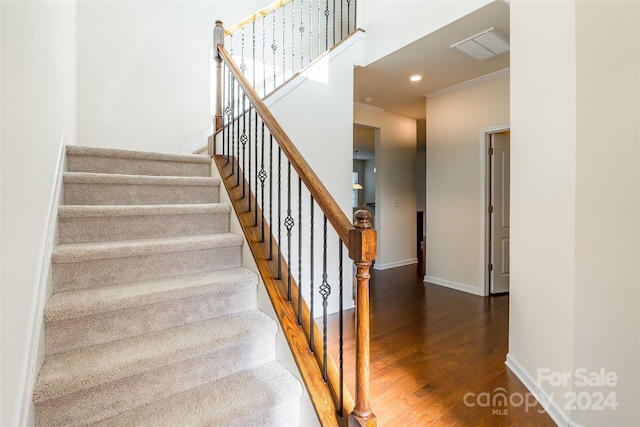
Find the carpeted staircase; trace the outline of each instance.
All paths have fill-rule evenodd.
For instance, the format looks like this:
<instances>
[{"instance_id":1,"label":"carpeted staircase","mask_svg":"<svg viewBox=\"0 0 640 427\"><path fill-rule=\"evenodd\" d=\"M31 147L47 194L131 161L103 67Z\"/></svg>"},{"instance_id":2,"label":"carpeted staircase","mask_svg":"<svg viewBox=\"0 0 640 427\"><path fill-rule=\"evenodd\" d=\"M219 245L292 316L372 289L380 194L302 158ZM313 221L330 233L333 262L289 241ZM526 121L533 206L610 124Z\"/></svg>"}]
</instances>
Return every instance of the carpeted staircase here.
<instances>
[{"instance_id":1,"label":"carpeted staircase","mask_svg":"<svg viewBox=\"0 0 640 427\"><path fill-rule=\"evenodd\" d=\"M241 266L242 237L229 233L230 206L219 203L220 181L210 176L211 159L206 156L162 154L72 146L67 148L67 171L63 177L64 205L59 208L59 245L53 252L53 293L45 308L46 357L35 386L34 399L37 426L76 426L93 424L113 426L286 426L298 424L301 384L275 360L277 323L257 309L257 276Z\"/></svg>"}]
</instances>

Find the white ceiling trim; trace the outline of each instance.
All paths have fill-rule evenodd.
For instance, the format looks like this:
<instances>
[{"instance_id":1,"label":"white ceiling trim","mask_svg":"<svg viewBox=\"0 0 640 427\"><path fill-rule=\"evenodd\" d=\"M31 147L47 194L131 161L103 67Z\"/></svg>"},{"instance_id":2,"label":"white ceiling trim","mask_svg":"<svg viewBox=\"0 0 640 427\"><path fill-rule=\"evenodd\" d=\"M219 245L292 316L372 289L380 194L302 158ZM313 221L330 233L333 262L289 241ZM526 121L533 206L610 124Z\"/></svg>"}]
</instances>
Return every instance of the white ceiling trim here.
<instances>
[{"instance_id":1,"label":"white ceiling trim","mask_svg":"<svg viewBox=\"0 0 640 427\"><path fill-rule=\"evenodd\" d=\"M431 99L456 92L465 89L489 82L490 81L509 76L510 74L510 68L507 68L491 73L448 87L431 92L424 95L426 98Z\"/></svg>"},{"instance_id":2,"label":"white ceiling trim","mask_svg":"<svg viewBox=\"0 0 640 427\"><path fill-rule=\"evenodd\" d=\"M384 109L365 104L355 102L354 105L355 108L363 110L375 112L379 113L384 112Z\"/></svg>"}]
</instances>

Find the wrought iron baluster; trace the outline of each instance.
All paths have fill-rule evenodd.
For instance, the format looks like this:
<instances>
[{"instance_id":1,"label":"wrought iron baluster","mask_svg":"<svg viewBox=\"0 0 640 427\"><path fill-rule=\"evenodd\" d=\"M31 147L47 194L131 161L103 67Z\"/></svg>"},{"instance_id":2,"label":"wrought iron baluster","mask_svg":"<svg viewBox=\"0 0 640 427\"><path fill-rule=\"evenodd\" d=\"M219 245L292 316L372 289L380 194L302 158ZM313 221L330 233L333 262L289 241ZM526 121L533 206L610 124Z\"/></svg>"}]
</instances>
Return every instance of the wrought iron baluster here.
<instances>
[{"instance_id":1,"label":"wrought iron baluster","mask_svg":"<svg viewBox=\"0 0 640 427\"><path fill-rule=\"evenodd\" d=\"M275 12L276 11L272 12L273 21L272 26L272 37L273 39L271 47L273 54L273 88L275 91L276 85L276 53L277 49L276 36L276 19Z\"/></svg>"},{"instance_id":2,"label":"wrought iron baluster","mask_svg":"<svg viewBox=\"0 0 640 427\"><path fill-rule=\"evenodd\" d=\"M245 155L246 145L247 141L246 126L246 118L245 107L246 99L246 95L243 91L242 102L242 121L243 121L241 134L239 134L239 139L240 143L238 147L238 161L240 162L240 147L242 151L242 177L243 179L246 170ZM240 164L239 162L238 167L238 172L237 176L236 185L240 185L241 177ZM246 195L245 182L242 178L242 197L244 199Z\"/></svg>"},{"instance_id":3,"label":"wrought iron baluster","mask_svg":"<svg viewBox=\"0 0 640 427\"><path fill-rule=\"evenodd\" d=\"M344 2L341 0L340 5L340 40L343 40L344 36L344 20L343 16L344 6Z\"/></svg>"},{"instance_id":4,"label":"wrought iron baluster","mask_svg":"<svg viewBox=\"0 0 640 427\"><path fill-rule=\"evenodd\" d=\"M354 29L357 28L358 24L357 17L357 1L358 0L354 1Z\"/></svg>"},{"instance_id":5,"label":"wrought iron baluster","mask_svg":"<svg viewBox=\"0 0 640 427\"><path fill-rule=\"evenodd\" d=\"M326 6L324 14L325 16L325 50L326 52L329 48L329 17L330 13L329 8L329 0L326 0Z\"/></svg>"},{"instance_id":6,"label":"wrought iron baluster","mask_svg":"<svg viewBox=\"0 0 640 427\"><path fill-rule=\"evenodd\" d=\"M336 41L336 0L333 0L333 11L332 15L333 33L333 45L335 45Z\"/></svg>"},{"instance_id":7,"label":"wrought iron baluster","mask_svg":"<svg viewBox=\"0 0 640 427\"><path fill-rule=\"evenodd\" d=\"M241 61L240 68L243 74L244 74L247 67L245 61L245 27L242 27L241 32Z\"/></svg>"},{"instance_id":8,"label":"wrought iron baluster","mask_svg":"<svg viewBox=\"0 0 640 427\"><path fill-rule=\"evenodd\" d=\"M314 295L315 291L314 286L314 199L312 195L310 197L310 277L310 311L309 328L310 332L309 341L309 348L313 353L315 348L314 343Z\"/></svg>"},{"instance_id":9,"label":"wrought iron baluster","mask_svg":"<svg viewBox=\"0 0 640 427\"><path fill-rule=\"evenodd\" d=\"M344 371L344 364L343 339L344 333L343 310L343 242L338 238L339 251L338 249L339 265L339 390L339 415L343 417L344 395L343 397Z\"/></svg>"},{"instance_id":10,"label":"wrought iron baluster","mask_svg":"<svg viewBox=\"0 0 640 427\"><path fill-rule=\"evenodd\" d=\"M258 130L259 116L257 110L255 112L255 133L254 137L255 153L255 171L256 171L254 179L255 188L254 203L255 204L254 211L254 226L258 226L258 181L259 177L258 166Z\"/></svg>"},{"instance_id":11,"label":"wrought iron baluster","mask_svg":"<svg viewBox=\"0 0 640 427\"><path fill-rule=\"evenodd\" d=\"M291 13L292 17L291 22L292 20L291 27L291 56L292 60L291 65L291 71L293 75L295 72L295 17L295 1L291 1L291 9L292 9Z\"/></svg>"},{"instance_id":12,"label":"wrought iron baluster","mask_svg":"<svg viewBox=\"0 0 640 427\"><path fill-rule=\"evenodd\" d=\"M323 268L322 283L319 290L323 300L323 364L322 368L323 372L323 378L326 383L327 380L327 326L328 304L328 297L331 292L331 287L328 282L327 265L327 218L324 214L323 225Z\"/></svg>"},{"instance_id":13,"label":"wrought iron baluster","mask_svg":"<svg viewBox=\"0 0 640 427\"><path fill-rule=\"evenodd\" d=\"M265 125L262 121L261 130L262 128L261 137L261 166L259 174L258 173L261 184L261 204L262 208L261 221L261 243L264 243L265 239L265 202L264 204L265 196L265 180L267 177L264 164L265 140Z\"/></svg>"},{"instance_id":14,"label":"wrought iron baluster","mask_svg":"<svg viewBox=\"0 0 640 427\"><path fill-rule=\"evenodd\" d=\"M231 130L232 137L231 140L231 163L232 167L231 174L233 175L235 172L235 167L236 163L235 154L236 125L235 114L235 89L236 85L235 81L235 77L232 76L232 96L231 100L232 104Z\"/></svg>"},{"instance_id":15,"label":"wrought iron baluster","mask_svg":"<svg viewBox=\"0 0 640 427\"><path fill-rule=\"evenodd\" d=\"M309 0L309 61L310 63L313 57L313 0Z\"/></svg>"},{"instance_id":16,"label":"wrought iron baluster","mask_svg":"<svg viewBox=\"0 0 640 427\"><path fill-rule=\"evenodd\" d=\"M283 7L282 10L282 81L284 84L286 77L286 17L285 12Z\"/></svg>"},{"instance_id":17,"label":"wrought iron baluster","mask_svg":"<svg viewBox=\"0 0 640 427\"><path fill-rule=\"evenodd\" d=\"M274 135L270 134L270 153L269 178L270 176L269 183L269 225L272 231L273 229L273 182L273 136ZM269 237L269 260L273 260L273 238Z\"/></svg>"},{"instance_id":18,"label":"wrought iron baluster","mask_svg":"<svg viewBox=\"0 0 640 427\"><path fill-rule=\"evenodd\" d=\"M288 269L287 286L287 297L288 301L291 301L291 285L292 287L291 278L291 241L292 229L295 223L291 214L291 164L292 163L288 162L287 173L287 215L284 221L284 224L287 230L287 265Z\"/></svg>"},{"instance_id":19,"label":"wrought iron baluster","mask_svg":"<svg viewBox=\"0 0 640 427\"><path fill-rule=\"evenodd\" d=\"M251 212L252 208L252 190L251 186L252 176L252 149L251 145L252 125L251 114L253 107L253 105L250 101L248 111L244 114L248 116L248 136L247 140L248 144L248 171L246 175L246 181L248 185L248 190L247 195L248 201L248 211ZM245 185L243 181L243 190Z\"/></svg>"},{"instance_id":20,"label":"wrought iron baluster","mask_svg":"<svg viewBox=\"0 0 640 427\"><path fill-rule=\"evenodd\" d=\"M305 29L304 22L304 11L305 13L304 4L304 0L301 0L300 13L300 25L299 29L300 33L300 68L302 69L304 66L304 33Z\"/></svg>"},{"instance_id":21,"label":"wrought iron baluster","mask_svg":"<svg viewBox=\"0 0 640 427\"><path fill-rule=\"evenodd\" d=\"M298 182L298 302L297 319L298 325L302 325L302 288L303 284L302 263L302 237L303 233L302 228L302 212L303 208L302 203L302 180L299 175Z\"/></svg>"},{"instance_id":22,"label":"wrought iron baluster","mask_svg":"<svg viewBox=\"0 0 640 427\"><path fill-rule=\"evenodd\" d=\"M237 132L237 136L236 159L237 168L236 169L236 186L239 186L240 181L240 172L241 164L240 162L241 158L240 154L242 141L241 140L241 129L240 125L241 103L238 98L237 107L237 114L235 122L237 122L236 126ZM242 89L237 81L238 89L238 97Z\"/></svg>"},{"instance_id":23,"label":"wrought iron baluster","mask_svg":"<svg viewBox=\"0 0 640 427\"><path fill-rule=\"evenodd\" d=\"M351 15L350 8L351 4L351 0L346 0L347 4L347 26L348 34L352 33L351 32L350 19Z\"/></svg>"},{"instance_id":24,"label":"wrought iron baluster","mask_svg":"<svg viewBox=\"0 0 640 427\"><path fill-rule=\"evenodd\" d=\"M252 23L252 79L252 86L255 90L256 88L256 23L254 20Z\"/></svg>"},{"instance_id":25,"label":"wrought iron baluster","mask_svg":"<svg viewBox=\"0 0 640 427\"><path fill-rule=\"evenodd\" d=\"M264 97L266 94L266 20L264 16L261 20L262 22L262 35L263 33L262 42L262 58L261 63L262 61L263 75L263 91L262 96Z\"/></svg>"},{"instance_id":26,"label":"wrought iron baluster","mask_svg":"<svg viewBox=\"0 0 640 427\"><path fill-rule=\"evenodd\" d=\"M281 233L282 217L281 212L282 208L281 185L281 158L282 150L278 145L278 175L277 180L278 203L277 216L278 214L277 223L278 224L277 231L277 279L282 279L282 273L281 258L282 250Z\"/></svg>"}]
</instances>

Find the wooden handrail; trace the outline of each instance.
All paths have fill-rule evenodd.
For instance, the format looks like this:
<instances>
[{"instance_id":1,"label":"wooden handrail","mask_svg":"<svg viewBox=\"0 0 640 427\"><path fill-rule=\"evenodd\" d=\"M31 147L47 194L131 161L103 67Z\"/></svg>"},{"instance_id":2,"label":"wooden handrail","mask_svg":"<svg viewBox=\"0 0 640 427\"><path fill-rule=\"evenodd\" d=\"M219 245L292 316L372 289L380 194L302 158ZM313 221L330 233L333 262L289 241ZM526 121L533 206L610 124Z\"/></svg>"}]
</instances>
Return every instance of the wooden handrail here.
<instances>
[{"instance_id":1,"label":"wooden handrail","mask_svg":"<svg viewBox=\"0 0 640 427\"><path fill-rule=\"evenodd\" d=\"M235 63L229 53L222 45L218 45L218 51L221 58L231 70L240 85L267 127L283 151L321 209L345 245L349 247L350 238L349 231L353 226L351 222L340 208L335 200L292 142L286 133L279 124L271 112Z\"/></svg>"},{"instance_id":2,"label":"wooden handrail","mask_svg":"<svg viewBox=\"0 0 640 427\"><path fill-rule=\"evenodd\" d=\"M230 27L225 30L225 35L229 35L250 24L280 8L294 0L280 0L275 2L261 10L244 19Z\"/></svg>"}]
</instances>

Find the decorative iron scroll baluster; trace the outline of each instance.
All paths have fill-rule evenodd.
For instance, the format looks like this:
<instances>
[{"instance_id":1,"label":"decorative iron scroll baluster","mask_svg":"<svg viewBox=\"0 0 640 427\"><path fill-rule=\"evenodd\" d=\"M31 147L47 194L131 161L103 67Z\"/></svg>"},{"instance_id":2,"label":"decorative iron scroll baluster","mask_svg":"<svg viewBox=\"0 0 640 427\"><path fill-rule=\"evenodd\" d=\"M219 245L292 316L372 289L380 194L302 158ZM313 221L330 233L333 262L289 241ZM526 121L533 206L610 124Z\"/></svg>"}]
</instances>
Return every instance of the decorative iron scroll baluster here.
<instances>
[{"instance_id":1,"label":"decorative iron scroll baluster","mask_svg":"<svg viewBox=\"0 0 640 427\"><path fill-rule=\"evenodd\" d=\"M266 172L264 168L264 162L265 142L264 138L265 132L265 125L263 121L261 127L262 128L261 137L261 164L260 171L258 175L261 183L261 204L262 208L261 221L261 243L265 242L265 216L264 208L265 204L264 202L265 198L265 194L264 183L267 176Z\"/></svg>"},{"instance_id":2,"label":"decorative iron scroll baluster","mask_svg":"<svg viewBox=\"0 0 640 427\"><path fill-rule=\"evenodd\" d=\"M245 28L243 27L241 31L241 59L240 70L241 68L243 75L245 72L247 67L245 61Z\"/></svg>"},{"instance_id":3,"label":"decorative iron scroll baluster","mask_svg":"<svg viewBox=\"0 0 640 427\"><path fill-rule=\"evenodd\" d=\"M323 379L327 382L327 326L328 304L328 297L331 292L331 287L328 282L327 265L327 218L325 214L323 221L323 268L322 283L319 289L319 291L323 299L323 364L322 368L323 374Z\"/></svg>"},{"instance_id":4,"label":"decorative iron scroll baluster","mask_svg":"<svg viewBox=\"0 0 640 427\"><path fill-rule=\"evenodd\" d=\"M287 173L287 215L284 221L284 224L287 230L287 264L288 268L287 275L288 273L287 284L287 297L288 301L291 301L291 287L292 283L291 270L291 231L295 223L291 215L292 211L291 206L291 164L292 163L288 162Z\"/></svg>"},{"instance_id":5,"label":"decorative iron scroll baluster","mask_svg":"<svg viewBox=\"0 0 640 427\"><path fill-rule=\"evenodd\" d=\"M328 50L329 46L329 17L330 13L329 8L329 2L330 1L326 0L326 7L324 12L325 18L325 50Z\"/></svg>"}]
</instances>

